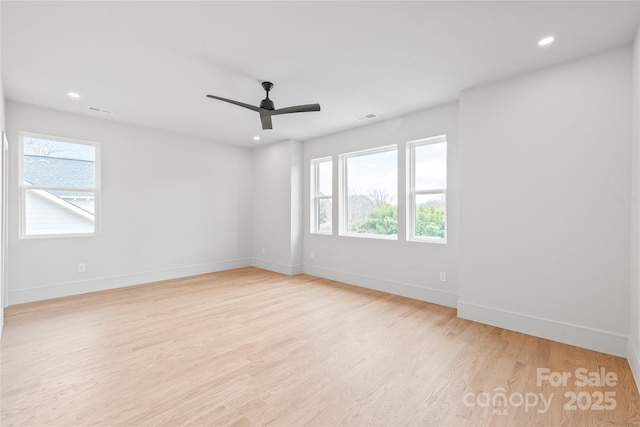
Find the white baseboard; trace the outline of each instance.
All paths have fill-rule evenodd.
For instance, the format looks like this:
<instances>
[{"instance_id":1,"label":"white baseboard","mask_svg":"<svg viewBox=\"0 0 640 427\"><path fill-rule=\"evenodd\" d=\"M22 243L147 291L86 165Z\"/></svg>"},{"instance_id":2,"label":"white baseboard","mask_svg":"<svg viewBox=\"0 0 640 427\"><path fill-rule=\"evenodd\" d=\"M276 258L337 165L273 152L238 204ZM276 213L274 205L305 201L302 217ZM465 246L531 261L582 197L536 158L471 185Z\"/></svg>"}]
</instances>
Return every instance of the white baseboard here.
<instances>
[{"instance_id":1,"label":"white baseboard","mask_svg":"<svg viewBox=\"0 0 640 427\"><path fill-rule=\"evenodd\" d=\"M457 294L431 288L410 284L387 280L316 266L304 265L302 271L306 274L367 288L405 297L455 308L457 303L458 298Z\"/></svg>"},{"instance_id":2,"label":"white baseboard","mask_svg":"<svg viewBox=\"0 0 640 427\"><path fill-rule=\"evenodd\" d=\"M162 270L150 271L128 275L114 276L74 282L70 282L22 289L9 290L8 303L12 305L48 299L93 292L129 286L202 274L251 266L251 259L236 259Z\"/></svg>"},{"instance_id":3,"label":"white baseboard","mask_svg":"<svg viewBox=\"0 0 640 427\"><path fill-rule=\"evenodd\" d=\"M628 339L628 350L626 356L632 372L637 388L640 388L640 352L638 348L633 344L632 340Z\"/></svg>"},{"instance_id":4,"label":"white baseboard","mask_svg":"<svg viewBox=\"0 0 640 427\"><path fill-rule=\"evenodd\" d=\"M287 264L276 262L269 260L258 258L252 258L252 266L263 269L287 275L294 275L301 274L303 271L302 265L296 264Z\"/></svg>"},{"instance_id":5,"label":"white baseboard","mask_svg":"<svg viewBox=\"0 0 640 427\"><path fill-rule=\"evenodd\" d=\"M628 337L624 335L582 326L495 308L471 303L458 302L458 317L539 337L622 357L627 357L628 348Z\"/></svg>"},{"instance_id":6,"label":"white baseboard","mask_svg":"<svg viewBox=\"0 0 640 427\"><path fill-rule=\"evenodd\" d=\"M304 273L319 277L450 307L458 308L458 317L597 351L627 358L637 384L640 384L640 349L636 348L626 335L586 327L582 326L470 303L459 302L457 294L436 289L372 277L343 271L308 265L288 265L258 258L221 261L198 265L86 280L9 291L8 304L12 305L128 286L251 266L288 275Z\"/></svg>"}]
</instances>

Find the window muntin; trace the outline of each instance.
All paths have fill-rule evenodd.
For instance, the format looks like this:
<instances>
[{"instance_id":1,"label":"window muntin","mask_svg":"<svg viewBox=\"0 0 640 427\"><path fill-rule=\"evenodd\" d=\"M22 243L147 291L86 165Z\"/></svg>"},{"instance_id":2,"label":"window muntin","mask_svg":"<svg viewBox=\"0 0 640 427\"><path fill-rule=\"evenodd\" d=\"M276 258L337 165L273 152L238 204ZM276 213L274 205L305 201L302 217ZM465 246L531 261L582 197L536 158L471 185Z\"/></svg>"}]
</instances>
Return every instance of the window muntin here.
<instances>
[{"instance_id":1,"label":"window muntin","mask_svg":"<svg viewBox=\"0 0 640 427\"><path fill-rule=\"evenodd\" d=\"M447 145L446 136L438 136L411 142L409 144L410 160L409 164L410 172L409 199L410 205L408 222L410 229L408 235L410 240L421 241L428 241L446 243L447 236L446 221L447 165Z\"/></svg>"},{"instance_id":2,"label":"window muntin","mask_svg":"<svg viewBox=\"0 0 640 427\"><path fill-rule=\"evenodd\" d=\"M98 231L97 218L99 203L99 148L96 144L80 141L73 141L61 138L30 134L21 134L21 175L20 179L21 199L21 237L35 237L77 235L92 235Z\"/></svg>"},{"instance_id":3,"label":"window muntin","mask_svg":"<svg viewBox=\"0 0 640 427\"><path fill-rule=\"evenodd\" d=\"M320 159L315 159L311 161L312 185L312 202L311 229L313 233L328 234L332 234L333 202L332 194L333 182L333 163L331 158L324 158Z\"/></svg>"},{"instance_id":4,"label":"window muntin","mask_svg":"<svg viewBox=\"0 0 640 427\"><path fill-rule=\"evenodd\" d=\"M397 146L393 145L377 149L345 154L340 156L342 167L342 209L341 234L345 235L393 239L397 239Z\"/></svg>"}]
</instances>

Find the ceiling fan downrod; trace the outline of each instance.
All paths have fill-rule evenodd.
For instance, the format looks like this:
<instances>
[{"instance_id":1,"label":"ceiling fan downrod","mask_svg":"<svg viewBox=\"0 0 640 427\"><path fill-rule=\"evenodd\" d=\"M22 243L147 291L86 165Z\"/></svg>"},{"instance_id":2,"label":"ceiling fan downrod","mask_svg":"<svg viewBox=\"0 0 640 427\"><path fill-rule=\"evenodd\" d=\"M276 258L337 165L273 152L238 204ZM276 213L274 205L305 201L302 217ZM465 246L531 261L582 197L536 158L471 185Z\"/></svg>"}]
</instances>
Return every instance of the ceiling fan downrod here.
<instances>
[{"instance_id":1,"label":"ceiling fan downrod","mask_svg":"<svg viewBox=\"0 0 640 427\"><path fill-rule=\"evenodd\" d=\"M266 98L261 101L260 106L262 108L269 110L274 110L275 108L274 103L269 98L269 91L274 87L273 83L266 81L262 82L262 86L266 92Z\"/></svg>"}]
</instances>

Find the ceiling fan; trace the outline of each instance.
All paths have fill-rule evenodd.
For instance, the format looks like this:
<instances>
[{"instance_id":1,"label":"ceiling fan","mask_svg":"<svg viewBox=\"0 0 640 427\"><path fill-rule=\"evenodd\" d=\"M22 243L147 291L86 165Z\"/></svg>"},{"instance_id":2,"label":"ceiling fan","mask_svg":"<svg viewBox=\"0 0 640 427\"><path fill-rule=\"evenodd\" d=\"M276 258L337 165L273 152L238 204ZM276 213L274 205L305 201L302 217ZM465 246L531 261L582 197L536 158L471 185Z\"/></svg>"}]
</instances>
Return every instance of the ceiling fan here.
<instances>
[{"instance_id":1,"label":"ceiling fan","mask_svg":"<svg viewBox=\"0 0 640 427\"><path fill-rule=\"evenodd\" d=\"M207 97L227 102L258 112L260 115L262 129L272 129L272 123L271 116L293 113L306 112L320 111L320 104L311 104L301 105L283 108L275 109L273 101L269 97L269 91L275 86L270 82L262 82L262 86L266 92L266 97L261 102L259 107L233 100L213 95L206 95Z\"/></svg>"}]
</instances>

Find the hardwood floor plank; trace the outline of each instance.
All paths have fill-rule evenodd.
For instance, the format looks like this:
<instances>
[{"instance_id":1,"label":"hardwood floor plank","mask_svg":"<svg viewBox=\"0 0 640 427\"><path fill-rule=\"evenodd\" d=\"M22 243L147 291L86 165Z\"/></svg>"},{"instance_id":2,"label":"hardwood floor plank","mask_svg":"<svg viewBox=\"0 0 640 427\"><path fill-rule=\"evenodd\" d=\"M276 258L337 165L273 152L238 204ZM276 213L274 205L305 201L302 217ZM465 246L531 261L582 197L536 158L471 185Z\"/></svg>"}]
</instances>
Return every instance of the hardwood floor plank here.
<instances>
[{"instance_id":1,"label":"hardwood floor plank","mask_svg":"<svg viewBox=\"0 0 640 427\"><path fill-rule=\"evenodd\" d=\"M221 425L236 426L347 425L536 426L640 425L640 398L626 359L616 357L457 318L453 309L305 275L285 276L253 267L8 307L1 345L1 425L58 426ZM590 372L614 372L618 379L615 386L575 385L577 368ZM605 393L614 393L615 409L567 409L567 392L580 396L582 407ZM570 373L571 379L563 386L537 381L539 367L551 373ZM549 399L545 408L541 399Z\"/></svg>"}]
</instances>

